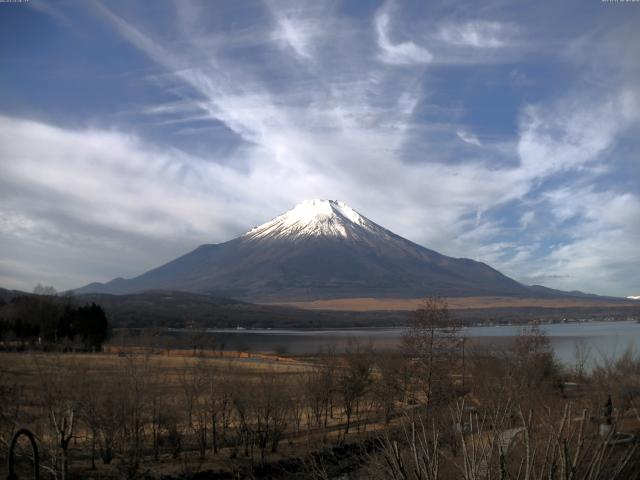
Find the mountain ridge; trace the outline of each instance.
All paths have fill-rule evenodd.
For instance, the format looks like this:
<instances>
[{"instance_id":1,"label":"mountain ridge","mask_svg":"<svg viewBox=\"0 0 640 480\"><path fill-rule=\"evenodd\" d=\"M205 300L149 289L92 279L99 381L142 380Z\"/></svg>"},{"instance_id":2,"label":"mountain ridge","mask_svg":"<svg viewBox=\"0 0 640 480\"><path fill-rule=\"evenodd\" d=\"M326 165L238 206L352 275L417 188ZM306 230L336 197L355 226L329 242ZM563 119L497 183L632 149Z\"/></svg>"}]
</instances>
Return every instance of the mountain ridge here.
<instances>
[{"instance_id":1,"label":"mountain ridge","mask_svg":"<svg viewBox=\"0 0 640 480\"><path fill-rule=\"evenodd\" d=\"M118 278L103 284L95 282L76 290L77 293L99 293L122 294L158 289L169 289L259 301L294 300L358 297L391 297L410 298L430 295L451 296L499 295L512 296L554 295L553 289L528 287L510 278L488 265L466 258L448 257L404 238L379 225L338 200L309 200L234 239L216 244L205 244L184 255L131 279Z\"/></svg>"}]
</instances>

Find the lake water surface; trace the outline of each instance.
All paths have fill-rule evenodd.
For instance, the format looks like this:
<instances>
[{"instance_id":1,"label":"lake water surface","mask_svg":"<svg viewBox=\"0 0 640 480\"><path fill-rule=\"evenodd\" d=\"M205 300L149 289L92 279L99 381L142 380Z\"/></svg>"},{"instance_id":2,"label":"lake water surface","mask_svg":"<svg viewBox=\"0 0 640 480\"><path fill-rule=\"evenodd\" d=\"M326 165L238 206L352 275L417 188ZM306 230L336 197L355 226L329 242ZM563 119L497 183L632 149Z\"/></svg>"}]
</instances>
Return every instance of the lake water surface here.
<instances>
[{"instance_id":1,"label":"lake water surface","mask_svg":"<svg viewBox=\"0 0 640 480\"><path fill-rule=\"evenodd\" d=\"M229 350L242 350L299 354L311 354L332 347L338 351L342 351L355 343L372 346L379 349L393 349L401 346L404 328L369 328L320 330L276 329L212 329L207 331L221 348ZM607 359L617 358L629 348L636 348L640 343L640 324L633 321L622 321L618 322L595 322L548 324L541 327L549 338L558 359L568 365L575 363L577 347L588 351L588 364ZM474 326L463 329L461 334L469 339L470 348L490 346L498 347L507 345L522 332L523 326L515 325L502 325L498 326Z\"/></svg>"}]
</instances>

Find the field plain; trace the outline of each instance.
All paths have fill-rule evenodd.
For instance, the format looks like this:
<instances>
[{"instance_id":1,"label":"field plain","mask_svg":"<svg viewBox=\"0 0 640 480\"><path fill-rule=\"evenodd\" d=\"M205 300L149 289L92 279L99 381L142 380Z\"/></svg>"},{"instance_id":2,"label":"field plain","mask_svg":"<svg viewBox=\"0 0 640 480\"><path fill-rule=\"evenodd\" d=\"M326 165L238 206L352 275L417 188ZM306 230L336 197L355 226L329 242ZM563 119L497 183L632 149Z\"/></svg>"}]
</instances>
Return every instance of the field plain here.
<instances>
[{"instance_id":1,"label":"field plain","mask_svg":"<svg viewBox=\"0 0 640 480\"><path fill-rule=\"evenodd\" d=\"M594 298L551 298L477 296L479 297L450 297L446 298L449 308L453 310L511 308L566 308L626 306L630 308L640 307L640 302L626 299ZM417 298L342 298L334 299L307 301L297 301L277 303L269 303L269 305L277 305L290 306L310 310L353 311L361 312L374 311L412 311L419 307L423 299Z\"/></svg>"}]
</instances>

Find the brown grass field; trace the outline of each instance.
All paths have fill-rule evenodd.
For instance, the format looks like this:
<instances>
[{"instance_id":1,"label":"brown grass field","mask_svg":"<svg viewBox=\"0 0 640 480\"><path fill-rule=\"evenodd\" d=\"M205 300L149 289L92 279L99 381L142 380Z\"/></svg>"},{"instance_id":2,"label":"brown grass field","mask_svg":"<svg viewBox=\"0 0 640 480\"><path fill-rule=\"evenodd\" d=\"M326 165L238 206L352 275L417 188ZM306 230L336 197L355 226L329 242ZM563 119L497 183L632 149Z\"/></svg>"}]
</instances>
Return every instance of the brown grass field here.
<instances>
[{"instance_id":1,"label":"brown grass field","mask_svg":"<svg viewBox=\"0 0 640 480\"><path fill-rule=\"evenodd\" d=\"M618 300L595 298L563 298L559 299L547 298L501 297L480 296L478 297L452 297L446 298L449 308L454 310L504 308L525 308L529 307L546 308L566 308L624 306L634 307L640 305L640 302L623 299ZM313 310L358 311L364 312L369 311L411 311L416 309L424 299L416 298L409 299L399 298L389 298L385 299L373 298L344 298L340 299L334 299L307 301L295 301L276 304L291 306L304 309Z\"/></svg>"}]
</instances>

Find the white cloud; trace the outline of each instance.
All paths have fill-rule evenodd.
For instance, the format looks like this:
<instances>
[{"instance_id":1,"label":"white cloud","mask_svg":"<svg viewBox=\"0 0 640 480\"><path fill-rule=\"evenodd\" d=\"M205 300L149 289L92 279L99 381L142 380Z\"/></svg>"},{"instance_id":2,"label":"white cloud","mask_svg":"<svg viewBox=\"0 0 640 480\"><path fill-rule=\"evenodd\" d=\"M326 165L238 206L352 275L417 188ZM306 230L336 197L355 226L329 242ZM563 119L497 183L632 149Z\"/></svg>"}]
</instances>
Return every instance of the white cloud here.
<instances>
[{"instance_id":1,"label":"white cloud","mask_svg":"<svg viewBox=\"0 0 640 480\"><path fill-rule=\"evenodd\" d=\"M624 296L637 289L640 284L640 252L635 245L640 237L640 195L636 192L596 189L593 182L576 181L543 193L519 218L520 229L516 243L491 242L492 234L476 239L481 245L476 249L482 258L506 273L528 284L543 284L550 287L566 290L579 290L607 295ZM501 232L510 232L503 225ZM556 239L552 244L548 239Z\"/></svg>"},{"instance_id":2,"label":"white cloud","mask_svg":"<svg viewBox=\"0 0 640 480\"><path fill-rule=\"evenodd\" d=\"M274 128L260 137L262 143L238 151L249 167L242 172L207 159L190 156L178 151L163 151L131 135L115 131L59 129L46 124L0 116L0 187L11 196L4 197L0 208L3 243L16 245L11 252L28 266L33 252L58 250L58 259L66 258L67 280L43 273L37 278L63 288L117 276L132 276L201 244L227 240L310 197L334 197L343 199L378 222L412 239L443 247L465 225L456 223L459 217L481 205L489 205L509 196L509 189L490 180L495 173L477 166L450 167L439 164L406 165L386 146L392 144L398 128L380 127L372 131L355 125L331 134L306 132L290 127L284 131ZM83 275L72 268L86 269L88 261L95 265ZM73 265L74 252L85 264ZM399 218L396 211L407 213Z\"/></svg>"},{"instance_id":3,"label":"white cloud","mask_svg":"<svg viewBox=\"0 0 640 480\"><path fill-rule=\"evenodd\" d=\"M520 224L523 229L525 229L529 227L534 220L535 218L535 212L531 210L526 212L521 216L520 220Z\"/></svg>"},{"instance_id":4,"label":"white cloud","mask_svg":"<svg viewBox=\"0 0 640 480\"><path fill-rule=\"evenodd\" d=\"M436 36L441 41L457 46L463 46L477 48L498 48L510 45L512 33L515 29L509 25L493 21L484 21L478 20L461 23L449 23L440 27Z\"/></svg>"},{"instance_id":5,"label":"white cloud","mask_svg":"<svg viewBox=\"0 0 640 480\"><path fill-rule=\"evenodd\" d=\"M383 62L396 65L408 65L425 64L430 63L433 59L433 55L425 48L417 45L411 41L402 42L394 44L390 38L390 7L386 4L377 13L375 17L375 24L380 52L380 57Z\"/></svg>"},{"instance_id":6,"label":"white cloud","mask_svg":"<svg viewBox=\"0 0 640 480\"><path fill-rule=\"evenodd\" d=\"M187 156L179 152L162 152L132 136L122 133L93 130L69 131L36 122L0 117L0 143L2 182L8 185L19 185L21 190L16 195L25 195L20 200L14 197L12 202L17 209L23 201L44 209L51 199L55 199L56 207L83 222L158 238L193 233L197 235L211 230L214 225L231 222L224 212L209 209L199 194L211 188L221 194L230 194L229 186L239 179L235 170ZM32 225L31 221L19 215L11 217L14 225Z\"/></svg>"},{"instance_id":7,"label":"white cloud","mask_svg":"<svg viewBox=\"0 0 640 480\"><path fill-rule=\"evenodd\" d=\"M276 28L272 35L275 40L284 46L291 49L299 56L308 60L312 59L312 41L314 36L317 35L317 28L315 23L295 18L290 15L283 14L276 17Z\"/></svg>"},{"instance_id":8,"label":"white cloud","mask_svg":"<svg viewBox=\"0 0 640 480\"><path fill-rule=\"evenodd\" d=\"M261 35L246 35L241 46L267 44L272 62L267 67L249 62L237 54L235 39L209 32L189 3L180 8L186 21L169 31L117 15L98 4L97 10L129 42L167 72L157 81L166 83L168 92L180 92L177 99L145 107L137 114L177 128L195 118L222 122L235 136L238 144L222 157L189 155L176 149L163 149L117 125L109 128L62 128L40 121L0 116L0 240L12 264L0 263L0 278L16 278L14 285L24 285L32 278L65 288L120 275L132 276L185 252L199 244L226 240L310 197L340 198L377 222L410 239L447 254L479 258L519 278L548 275L554 287L592 289L621 288L622 280L634 277L622 261L637 231L628 227L637 211L637 197L624 192L580 193L584 186L612 169L603 161L638 118L637 92L632 88L601 90L581 87L555 103L540 102L522 110L518 135L503 142L517 143L517 149L503 148L498 154L509 162L496 162L497 142L470 132L475 126L446 125L464 143L484 148L472 149L455 140L445 145L434 141L421 147L418 161L407 161L404 153L419 126L432 83L424 80L425 68L389 68L393 65L426 65L434 60L429 50L411 41L393 43L390 5L382 6L358 37L359 26L347 25L325 35L328 26L318 23L319 15L272 9L275 25L254 28ZM441 40L438 60L448 52L469 52L465 58L487 58L514 34L500 24L471 22L447 32ZM552 234L572 217L579 225L561 236L551 254L541 255L547 233L532 228L542 223ZM540 185L571 176L576 176L567 189L545 194ZM439 158L448 148L461 155L457 162L443 163ZM583 279L591 267L603 273L590 283ZM272 55L276 47L292 55ZM604 247L615 245L615 255ZM371 63L372 54L383 61ZM610 208L597 209L596 201Z\"/></svg>"},{"instance_id":9,"label":"white cloud","mask_svg":"<svg viewBox=\"0 0 640 480\"><path fill-rule=\"evenodd\" d=\"M569 170L580 170L591 166L628 128L637 121L639 112L637 95L629 90L597 97L592 93L572 96L559 102L551 108L542 106L529 106L525 109L521 122L518 150L523 166L531 176L544 176L554 172Z\"/></svg>"},{"instance_id":10,"label":"white cloud","mask_svg":"<svg viewBox=\"0 0 640 480\"><path fill-rule=\"evenodd\" d=\"M463 129L459 129L456 131L456 135L465 143L481 147L483 145L476 135Z\"/></svg>"},{"instance_id":11,"label":"white cloud","mask_svg":"<svg viewBox=\"0 0 640 480\"><path fill-rule=\"evenodd\" d=\"M640 284L640 251L637 247L637 240L640 236L640 197L631 193L618 193L607 191L597 192L590 188L584 189L566 189L555 192L550 197L550 203L560 219L565 218L564 210L568 202L575 207L574 213L580 221L566 227L572 240L554 248L548 258L544 259L545 271L549 274L561 276L560 280L555 283L561 287L575 288L576 279L580 280L583 290L595 290L613 295L636 290Z\"/></svg>"}]
</instances>

